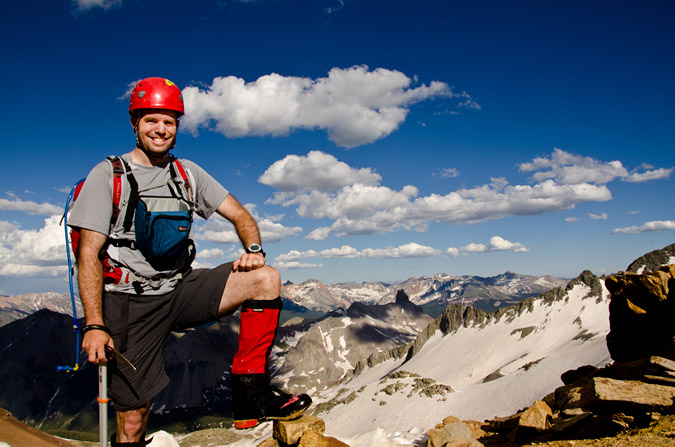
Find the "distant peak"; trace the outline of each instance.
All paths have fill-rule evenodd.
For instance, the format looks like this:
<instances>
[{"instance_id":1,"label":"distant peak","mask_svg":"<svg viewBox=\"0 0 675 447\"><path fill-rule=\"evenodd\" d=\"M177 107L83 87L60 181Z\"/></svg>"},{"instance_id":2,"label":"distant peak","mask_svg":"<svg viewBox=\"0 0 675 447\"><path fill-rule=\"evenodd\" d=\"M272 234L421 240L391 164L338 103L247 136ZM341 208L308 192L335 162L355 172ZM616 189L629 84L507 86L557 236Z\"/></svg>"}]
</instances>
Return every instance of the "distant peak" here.
<instances>
[{"instance_id":1,"label":"distant peak","mask_svg":"<svg viewBox=\"0 0 675 447\"><path fill-rule=\"evenodd\" d=\"M405 304L410 302L409 297L402 289L399 289L396 294L395 300L396 304L401 305Z\"/></svg>"}]
</instances>

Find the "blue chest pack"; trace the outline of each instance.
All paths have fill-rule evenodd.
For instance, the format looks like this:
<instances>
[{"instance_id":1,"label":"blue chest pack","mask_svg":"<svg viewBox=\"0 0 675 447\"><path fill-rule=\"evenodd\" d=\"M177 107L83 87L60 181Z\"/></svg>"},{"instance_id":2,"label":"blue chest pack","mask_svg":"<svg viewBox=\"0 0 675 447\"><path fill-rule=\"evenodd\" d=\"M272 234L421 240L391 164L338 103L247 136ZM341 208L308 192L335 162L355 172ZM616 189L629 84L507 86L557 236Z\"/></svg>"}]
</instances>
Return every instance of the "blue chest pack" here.
<instances>
[{"instance_id":1,"label":"blue chest pack","mask_svg":"<svg viewBox=\"0 0 675 447\"><path fill-rule=\"evenodd\" d=\"M120 238L110 238L109 243L116 246L126 246L140 251L152 267L159 271L175 270L179 271L187 269L194 259L195 249L191 236L194 206L194 195L190 177L179 160L172 157L169 163L171 180L157 185L150 185L140 189L131 169L125 161L121 159L130 188L129 197L123 225L124 232L129 232L133 221L135 240Z\"/></svg>"}]
</instances>

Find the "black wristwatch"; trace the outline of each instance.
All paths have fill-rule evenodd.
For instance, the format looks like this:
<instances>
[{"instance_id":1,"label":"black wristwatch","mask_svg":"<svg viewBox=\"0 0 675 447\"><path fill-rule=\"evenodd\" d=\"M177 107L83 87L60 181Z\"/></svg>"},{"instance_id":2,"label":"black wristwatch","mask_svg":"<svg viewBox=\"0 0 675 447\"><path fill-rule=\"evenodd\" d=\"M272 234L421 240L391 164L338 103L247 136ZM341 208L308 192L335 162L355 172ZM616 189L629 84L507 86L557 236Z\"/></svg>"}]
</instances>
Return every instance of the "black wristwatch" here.
<instances>
[{"instance_id":1,"label":"black wristwatch","mask_svg":"<svg viewBox=\"0 0 675 447\"><path fill-rule=\"evenodd\" d=\"M246 252L249 253L259 253L263 255L263 257L266 257L266 253L263 250L261 245L259 244L251 244L246 248Z\"/></svg>"}]
</instances>

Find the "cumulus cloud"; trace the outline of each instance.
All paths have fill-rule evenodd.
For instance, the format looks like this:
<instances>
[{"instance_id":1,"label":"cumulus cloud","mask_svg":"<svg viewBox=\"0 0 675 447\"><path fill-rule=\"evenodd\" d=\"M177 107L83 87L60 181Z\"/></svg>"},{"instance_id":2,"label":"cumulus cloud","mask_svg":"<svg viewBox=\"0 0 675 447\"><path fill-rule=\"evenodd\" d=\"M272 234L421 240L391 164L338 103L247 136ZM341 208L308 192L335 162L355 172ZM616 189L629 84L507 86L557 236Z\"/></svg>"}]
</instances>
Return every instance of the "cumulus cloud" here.
<instances>
[{"instance_id":1,"label":"cumulus cloud","mask_svg":"<svg viewBox=\"0 0 675 447\"><path fill-rule=\"evenodd\" d=\"M233 225L228 221L218 215L216 215L207 221L202 221L196 226L195 235L195 239L220 243L239 243L240 241ZM263 242L277 242L289 236L296 235L302 232L302 227L287 227L277 222L284 216L259 216L255 210L255 205L247 204L245 206L257 222Z\"/></svg>"},{"instance_id":2,"label":"cumulus cloud","mask_svg":"<svg viewBox=\"0 0 675 447\"><path fill-rule=\"evenodd\" d=\"M73 4L76 11L83 12L95 8L100 8L106 10L116 7L121 6L124 0L73 0Z\"/></svg>"},{"instance_id":3,"label":"cumulus cloud","mask_svg":"<svg viewBox=\"0 0 675 447\"><path fill-rule=\"evenodd\" d=\"M646 232L653 232L669 230L675 230L675 221L669 220L665 221L650 221L638 226L632 226L621 228L617 228L613 230L613 234L634 234Z\"/></svg>"},{"instance_id":4,"label":"cumulus cloud","mask_svg":"<svg viewBox=\"0 0 675 447\"><path fill-rule=\"evenodd\" d=\"M668 178L673 171L673 168L666 169L662 168L645 171L646 172L640 173L636 172L631 174L624 178L624 181L634 183L638 183L655 180L664 179Z\"/></svg>"},{"instance_id":5,"label":"cumulus cloud","mask_svg":"<svg viewBox=\"0 0 675 447\"><path fill-rule=\"evenodd\" d=\"M360 251L350 246L346 245L339 247L321 250L321 251L310 250L302 252L296 250L292 250L275 258L275 262L294 262L305 259L312 258L337 259L335 258L348 259L366 258L375 259L410 258L434 256L441 254L440 250L414 243L409 243L400 246L377 249L367 248Z\"/></svg>"},{"instance_id":6,"label":"cumulus cloud","mask_svg":"<svg viewBox=\"0 0 675 447\"><path fill-rule=\"evenodd\" d=\"M446 255L447 255L454 258L459 256L459 249L458 249L454 247L451 247L446 250Z\"/></svg>"},{"instance_id":7,"label":"cumulus cloud","mask_svg":"<svg viewBox=\"0 0 675 447\"><path fill-rule=\"evenodd\" d=\"M382 177L368 168L355 169L343 162L338 161L334 156L318 151L311 151L305 156L289 155L271 165L259 178L260 182L283 191L296 191L304 189L308 189L325 192L356 183L371 186L379 183Z\"/></svg>"},{"instance_id":8,"label":"cumulus cloud","mask_svg":"<svg viewBox=\"0 0 675 447\"><path fill-rule=\"evenodd\" d=\"M12 200L4 199L0 199L0 210L22 211L34 215L46 215L50 216L55 215L63 215L63 208L46 202L38 203L31 201L26 201L15 198Z\"/></svg>"},{"instance_id":9,"label":"cumulus cloud","mask_svg":"<svg viewBox=\"0 0 675 447\"><path fill-rule=\"evenodd\" d=\"M299 216L314 219L331 219L330 223L312 230L305 238L312 240L324 240L331 235L343 236L347 235L385 233L400 230L425 231L430 222L453 224L471 224L515 216L526 216L568 210L583 202L599 202L611 200L612 195L607 183L614 179L630 176L618 161L603 162L555 149L549 158L538 158L520 165L521 171L532 172L533 185L510 185L505 178L493 178L489 184L455 190L445 194L434 193L419 198L416 186L407 185L398 190L381 185L382 177L369 168L354 168L338 160L334 156L317 151L311 152L305 156L290 155L274 163L260 178L260 182L279 189L266 203L294 208ZM597 219L607 219L605 214L591 216Z\"/></svg>"},{"instance_id":10,"label":"cumulus cloud","mask_svg":"<svg viewBox=\"0 0 675 447\"><path fill-rule=\"evenodd\" d=\"M280 270L305 269L303 268L318 268L323 267L323 264L317 264L303 263L295 261L287 262L277 262L275 261L272 265L276 268Z\"/></svg>"},{"instance_id":11,"label":"cumulus cloud","mask_svg":"<svg viewBox=\"0 0 675 447\"><path fill-rule=\"evenodd\" d=\"M487 244L472 243L460 249L464 251L474 253L479 253L499 251L511 251L518 253L528 252L530 250L522 244L508 241L499 236L493 236Z\"/></svg>"},{"instance_id":12,"label":"cumulus cloud","mask_svg":"<svg viewBox=\"0 0 675 447\"><path fill-rule=\"evenodd\" d=\"M472 101L465 92L456 95L446 83L434 81L427 85L419 85L406 75L398 71L381 68L371 70L366 66L354 66L346 69L332 68L327 77L314 79L300 77L284 76L274 73L262 76L255 81L248 83L243 79L232 76L215 78L209 87L188 86L182 90L187 112L182 121L182 128L196 134L201 127L214 130L230 137L258 136L267 135L277 136L286 135L297 129L321 129L328 132L328 138L339 146L349 148L373 142L390 134L406 119L411 105L423 101L440 97L461 99L470 109Z\"/></svg>"},{"instance_id":13,"label":"cumulus cloud","mask_svg":"<svg viewBox=\"0 0 675 447\"><path fill-rule=\"evenodd\" d=\"M52 277L67 274L67 258L65 242L64 228L59 225L60 216L53 216L45 219L43 228L35 230L22 229L19 225L5 221L0 222L0 272L0 276L30 276L39 275Z\"/></svg>"},{"instance_id":14,"label":"cumulus cloud","mask_svg":"<svg viewBox=\"0 0 675 447\"><path fill-rule=\"evenodd\" d=\"M459 172L456 168L441 168L443 169L438 169L438 174L435 173L431 175L438 175L442 178L453 178L458 177L460 173Z\"/></svg>"},{"instance_id":15,"label":"cumulus cloud","mask_svg":"<svg viewBox=\"0 0 675 447\"><path fill-rule=\"evenodd\" d=\"M618 160L603 162L592 158L569 153L559 148L555 148L550 157L539 157L530 162L523 163L518 166L522 172L529 172L536 171L532 176L532 180L539 181L552 179L561 184L574 184L591 183L604 185L618 178L624 181L633 183L668 178L674 169L652 169L643 165L640 169L650 169L643 172L634 171L630 173Z\"/></svg>"},{"instance_id":16,"label":"cumulus cloud","mask_svg":"<svg viewBox=\"0 0 675 447\"><path fill-rule=\"evenodd\" d=\"M129 100L133 91L133 90L137 84L142 80L140 79L127 83L125 92L120 96L116 99L120 101L126 100Z\"/></svg>"},{"instance_id":17,"label":"cumulus cloud","mask_svg":"<svg viewBox=\"0 0 675 447\"><path fill-rule=\"evenodd\" d=\"M588 215L591 219L598 220L607 220L608 216L606 213L599 214L588 213Z\"/></svg>"},{"instance_id":18,"label":"cumulus cloud","mask_svg":"<svg viewBox=\"0 0 675 447\"><path fill-rule=\"evenodd\" d=\"M611 193L607 187L587 184L575 185L561 185L550 180L536 185L505 185L500 181L470 189L463 189L444 195L434 194L416 199L417 189L412 186L406 186L400 191L395 191L383 186L363 188L356 184L331 193L308 192L288 197L276 196L274 203L278 203L284 206L295 206L299 216L335 219L330 226L316 228L308 237L314 240L324 239L331 234L343 235L384 233L402 229L424 231L429 222L456 224L470 224L513 216L525 216L571 209L579 202L611 200Z\"/></svg>"},{"instance_id":19,"label":"cumulus cloud","mask_svg":"<svg viewBox=\"0 0 675 447\"><path fill-rule=\"evenodd\" d=\"M217 248L213 248L209 249L202 249L198 251L195 257L197 259L214 259L219 258L224 256L224 250Z\"/></svg>"}]
</instances>

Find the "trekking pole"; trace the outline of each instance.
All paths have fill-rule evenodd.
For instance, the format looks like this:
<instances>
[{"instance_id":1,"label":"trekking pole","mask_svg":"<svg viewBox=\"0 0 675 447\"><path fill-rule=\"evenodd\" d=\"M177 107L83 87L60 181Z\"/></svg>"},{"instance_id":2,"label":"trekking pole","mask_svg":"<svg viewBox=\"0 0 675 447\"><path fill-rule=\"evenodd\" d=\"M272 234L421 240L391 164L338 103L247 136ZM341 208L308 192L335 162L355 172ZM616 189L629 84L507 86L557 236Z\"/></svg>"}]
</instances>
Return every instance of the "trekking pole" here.
<instances>
[{"instance_id":1,"label":"trekking pole","mask_svg":"<svg viewBox=\"0 0 675 447\"><path fill-rule=\"evenodd\" d=\"M107 407L109 399L108 400L107 383L107 364L99 363L99 394L98 398L99 406L99 439L100 447L107 447L108 439L108 407Z\"/></svg>"}]
</instances>

